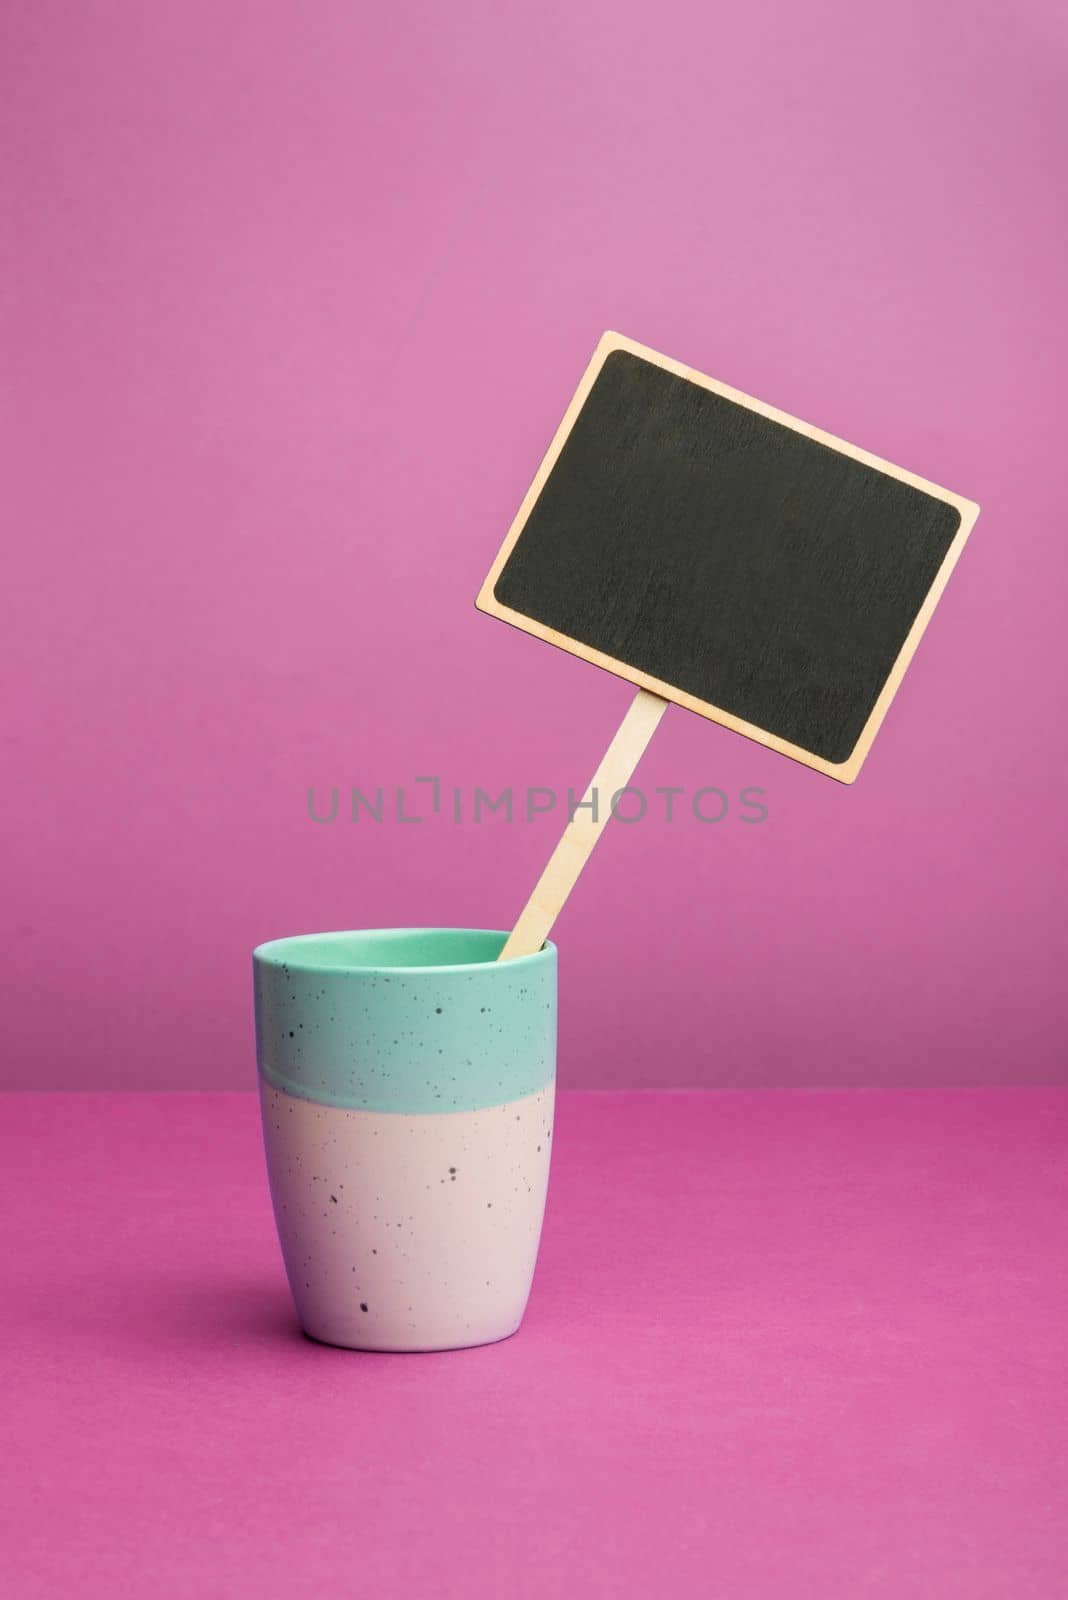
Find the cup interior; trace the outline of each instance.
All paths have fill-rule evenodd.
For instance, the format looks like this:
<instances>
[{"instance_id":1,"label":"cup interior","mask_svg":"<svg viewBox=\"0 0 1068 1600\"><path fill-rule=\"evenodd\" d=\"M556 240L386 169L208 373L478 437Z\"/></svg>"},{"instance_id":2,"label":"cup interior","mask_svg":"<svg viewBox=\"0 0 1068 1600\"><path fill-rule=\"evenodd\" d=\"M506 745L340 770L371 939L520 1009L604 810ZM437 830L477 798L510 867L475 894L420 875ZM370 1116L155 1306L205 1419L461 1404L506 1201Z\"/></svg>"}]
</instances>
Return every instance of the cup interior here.
<instances>
[{"instance_id":1,"label":"cup interior","mask_svg":"<svg viewBox=\"0 0 1068 1600\"><path fill-rule=\"evenodd\" d=\"M496 930L426 928L422 929L379 929L310 934L279 939L260 945L254 952L255 961L265 964L307 970L327 971L420 970L494 965L509 935ZM512 966L544 960L554 948L547 942L537 954L519 958Z\"/></svg>"}]
</instances>

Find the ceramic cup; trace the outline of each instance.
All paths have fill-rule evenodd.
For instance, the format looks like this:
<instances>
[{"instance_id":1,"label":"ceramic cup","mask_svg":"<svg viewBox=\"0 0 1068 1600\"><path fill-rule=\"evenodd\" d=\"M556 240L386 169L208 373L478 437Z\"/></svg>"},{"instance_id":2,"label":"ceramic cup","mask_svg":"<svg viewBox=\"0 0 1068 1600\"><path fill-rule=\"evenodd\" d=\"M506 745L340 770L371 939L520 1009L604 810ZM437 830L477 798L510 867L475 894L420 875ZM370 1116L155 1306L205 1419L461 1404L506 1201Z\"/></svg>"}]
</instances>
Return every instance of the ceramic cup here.
<instances>
[{"instance_id":1,"label":"ceramic cup","mask_svg":"<svg viewBox=\"0 0 1068 1600\"><path fill-rule=\"evenodd\" d=\"M549 1167L555 1086L556 950L550 943L535 955L498 963L505 933L462 929L401 929L309 935L277 940L257 947L253 955L258 1066L268 1175L283 1258L302 1328L315 1339L350 1348L395 1351L441 1350L498 1341L517 1331L526 1307L540 1238Z\"/></svg>"}]
</instances>

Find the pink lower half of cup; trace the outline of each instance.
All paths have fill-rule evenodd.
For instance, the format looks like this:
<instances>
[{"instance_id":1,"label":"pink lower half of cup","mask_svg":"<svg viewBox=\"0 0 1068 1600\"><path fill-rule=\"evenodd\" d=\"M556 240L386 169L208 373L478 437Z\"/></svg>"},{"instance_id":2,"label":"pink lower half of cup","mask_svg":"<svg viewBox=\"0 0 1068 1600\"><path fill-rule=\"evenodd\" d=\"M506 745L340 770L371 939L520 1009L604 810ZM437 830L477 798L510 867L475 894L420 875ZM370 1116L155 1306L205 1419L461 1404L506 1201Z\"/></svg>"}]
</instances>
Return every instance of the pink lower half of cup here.
<instances>
[{"instance_id":1,"label":"pink lower half of cup","mask_svg":"<svg viewBox=\"0 0 1068 1600\"><path fill-rule=\"evenodd\" d=\"M554 1099L553 1086L504 1104L470 1111L418 1114L338 1108L290 1095L261 1080L261 1099L269 1178L285 1266L302 1327L313 1338L337 1346L380 1351L426 1351L473 1346L507 1338L519 1328L527 1304L540 1238L549 1170Z\"/></svg>"}]
</instances>

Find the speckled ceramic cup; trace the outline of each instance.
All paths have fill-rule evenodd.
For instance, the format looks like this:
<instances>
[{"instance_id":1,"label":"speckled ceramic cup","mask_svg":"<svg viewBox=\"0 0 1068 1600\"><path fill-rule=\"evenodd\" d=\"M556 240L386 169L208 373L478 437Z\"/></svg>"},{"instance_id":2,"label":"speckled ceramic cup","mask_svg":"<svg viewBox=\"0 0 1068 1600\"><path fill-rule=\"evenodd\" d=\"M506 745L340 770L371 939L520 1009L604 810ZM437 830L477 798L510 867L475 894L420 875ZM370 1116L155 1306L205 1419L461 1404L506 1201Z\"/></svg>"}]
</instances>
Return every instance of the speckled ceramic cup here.
<instances>
[{"instance_id":1,"label":"speckled ceramic cup","mask_svg":"<svg viewBox=\"0 0 1068 1600\"><path fill-rule=\"evenodd\" d=\"M499 963L505 933L455 928L328 933L277 940L257 947L253 955L258 1065L268 1174L283 1258L301 1324L318 1341L359 1349L398 1351L442 1350L498 1341L517 1331L525 1311L539 1243L548 1178L555 1088L556 949L549 943L536 955Z\"/></svg>"}]
</instances>

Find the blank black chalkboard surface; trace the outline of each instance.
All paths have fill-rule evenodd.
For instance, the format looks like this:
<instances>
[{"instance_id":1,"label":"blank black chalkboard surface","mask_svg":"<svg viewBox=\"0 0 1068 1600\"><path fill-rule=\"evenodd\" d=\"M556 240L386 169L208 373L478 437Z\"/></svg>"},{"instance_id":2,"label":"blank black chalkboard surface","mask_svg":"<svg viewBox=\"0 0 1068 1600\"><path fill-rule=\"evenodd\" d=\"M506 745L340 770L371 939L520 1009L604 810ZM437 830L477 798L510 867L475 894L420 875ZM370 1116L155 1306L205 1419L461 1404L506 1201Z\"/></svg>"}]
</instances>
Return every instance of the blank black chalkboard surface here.
<instances>
[{"instance_id":1,"label":"blank black chalkboard surface","mask_svg":"<svg viewBox=\"0 0 1068 1600\"><path fill-rule=\"evenodd\" d=\"M632 681L641 691L594 781L606 811L612 792L623 786L670 700L847 784L854 781L979 511L976 504L617 334L601 340L477 598L477 607ZM521 919L504 955L538 949L605 821L579 810Z\"/></svg>"}]
</instances>

